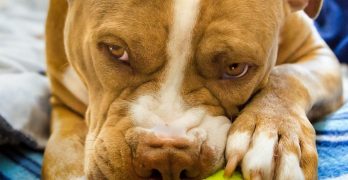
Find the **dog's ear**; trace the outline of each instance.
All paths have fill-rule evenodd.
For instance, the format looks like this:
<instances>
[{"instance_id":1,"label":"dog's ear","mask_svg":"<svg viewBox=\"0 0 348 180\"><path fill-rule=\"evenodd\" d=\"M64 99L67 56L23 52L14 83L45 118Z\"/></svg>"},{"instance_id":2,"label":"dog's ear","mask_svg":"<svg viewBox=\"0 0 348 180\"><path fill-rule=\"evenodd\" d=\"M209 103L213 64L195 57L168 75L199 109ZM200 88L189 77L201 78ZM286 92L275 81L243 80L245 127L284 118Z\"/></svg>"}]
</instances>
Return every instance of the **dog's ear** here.
<instances>
[{"instance_id":1,"label":"dog's ear","mask_svg":"<svg viewBox=\"0 0 348 180\"><path fill-rule=\"evenodd\" d=\"M323 2L323 0L287 0L292 10L293 11L304 10L308 16L314 19L318 16L322 6Z\"/></svg>"}]
</instances>

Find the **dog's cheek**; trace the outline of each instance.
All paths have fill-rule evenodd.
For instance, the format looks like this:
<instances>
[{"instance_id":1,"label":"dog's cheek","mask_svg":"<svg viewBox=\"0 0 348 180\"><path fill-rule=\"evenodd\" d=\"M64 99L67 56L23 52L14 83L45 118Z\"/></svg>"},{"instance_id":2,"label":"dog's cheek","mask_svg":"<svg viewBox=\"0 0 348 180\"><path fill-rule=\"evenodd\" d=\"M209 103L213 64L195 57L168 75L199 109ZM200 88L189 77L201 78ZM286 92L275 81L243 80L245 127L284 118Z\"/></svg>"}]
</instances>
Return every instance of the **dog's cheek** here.
<instances>
[{"instance_id":1,"label":"dog's cheek","mask_svg":"<svg viewBox=\"0 0 348 180\"><path fill-rule=\"evenodd\" d=\"M130 171L133 170L131 162L131 152L129 146L126 144L124 135L125 131L129 128L129 123L121 120L117 125L108 125L107 122L95 139L88 137L86 141L86 163L85 170L88 175L88 179L134 179L134 173Z\"/></svg>"}]
</instances>

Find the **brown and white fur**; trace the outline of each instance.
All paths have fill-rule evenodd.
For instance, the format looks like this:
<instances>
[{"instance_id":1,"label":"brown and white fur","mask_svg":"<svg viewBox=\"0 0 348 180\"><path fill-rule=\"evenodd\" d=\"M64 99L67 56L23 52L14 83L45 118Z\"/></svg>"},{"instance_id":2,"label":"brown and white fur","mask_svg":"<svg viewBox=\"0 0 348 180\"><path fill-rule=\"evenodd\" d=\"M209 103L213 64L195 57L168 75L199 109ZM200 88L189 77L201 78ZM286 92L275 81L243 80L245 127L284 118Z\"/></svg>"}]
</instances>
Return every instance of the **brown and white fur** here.
<instances>
[{"instance_id":1,"label":"brown and white fur","mask_svg":"<svg viewBox=\"0 0 348 180\"><path fill-rule=\"evenodd\" d=\"M335 110L342 104L342 86L338 61L316 31L310 18L316 16L322 4L320 0L134 0L51 0L47 24L47 61L52 90L51 101L53 105L51 135L44 156L43 179L73 179L77 178L98 179L201 179L226 166L224 175L229 176L239 164L245 179L317 179L318 158L315 143L315 132L309 119L315 119ZM225 69L232 64L249 66L244 76L236 78L224 78ZM111 44L123 48L128 53L126 58L113 59L105 46Z\"/></svg>"}]
</instances>

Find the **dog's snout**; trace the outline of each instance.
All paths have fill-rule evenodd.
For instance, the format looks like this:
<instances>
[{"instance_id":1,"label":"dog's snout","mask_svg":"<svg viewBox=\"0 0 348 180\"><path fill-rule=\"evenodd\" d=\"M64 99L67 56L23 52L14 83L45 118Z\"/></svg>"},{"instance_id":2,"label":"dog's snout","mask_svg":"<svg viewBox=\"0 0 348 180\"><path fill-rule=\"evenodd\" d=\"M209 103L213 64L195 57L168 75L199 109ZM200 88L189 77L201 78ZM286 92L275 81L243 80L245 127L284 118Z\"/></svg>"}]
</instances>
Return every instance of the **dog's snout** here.
<instances>
[{"instance_id":1,"label":"dog's snout","mask_svg":"<svg viewBox=\"0 0 348 180\"><path fill-rule=\"evenodd\" d=\"M181 138L163 138L153 137L151 138L143 140L145 141L145 145L149 146L151 148L166 148L183 149L187 149L190 147L190 143L187 139Z\"/></svg>"},{"instance_id":2,"label":"dog's snout","mask_svg":"<svg viewBox=\"0 0 348 180\"><path fill-rule=\"evenodd\" d=\"M137 137L137 141L136 145L131 146L133 154L132 160L135 171L141 178L150 179L166 179L170 180L189 179L200 179L199 165L199 161L200 145L197 141L191 141L187 139L183 138L176 138L160 137L153 135L149 134L143 134Z\"/></svg>"}]
</instances>

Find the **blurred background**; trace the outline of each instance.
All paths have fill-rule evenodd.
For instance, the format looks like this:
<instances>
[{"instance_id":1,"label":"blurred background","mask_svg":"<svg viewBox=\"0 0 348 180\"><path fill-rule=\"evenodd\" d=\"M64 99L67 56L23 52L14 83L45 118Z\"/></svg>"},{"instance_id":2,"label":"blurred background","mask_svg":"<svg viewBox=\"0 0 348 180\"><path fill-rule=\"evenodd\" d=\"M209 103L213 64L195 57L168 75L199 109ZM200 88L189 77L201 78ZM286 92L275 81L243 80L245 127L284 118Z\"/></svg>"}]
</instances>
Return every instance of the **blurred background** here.
<instances>
[{"instance_id":1,"label":"blurred background","mask_svg":"<svg viewBox=\"0 0 348 180\"><path fill-rule=\"evenodd\" d=\"M321 35L332 49L333 49L336 55L341 62L348 63L348 5L348 0L324 0L324 4L321 12L315 23Z\"/></svg>"},{"instance_id":2,"label":"blurred background","mask_svg":"<svg viewBox=\"0 0 348 180\"><path fill-rule=\"evenodd\" d=\"M49 134L49 117L50 107L48 101L50 93L45 71L44 34L44 26L49 0L0 0L0 179L21 180L40 179L42 158L42 154ZM344 105L340 110L315 124L317 135L317 147L319 155L319 179L348 179L348 105ZM315 26L342 63L344 78L348 76L343 64L348 62L348 0L326 0L320 15L315 22Z\"/></svg>"}]
</instances>

